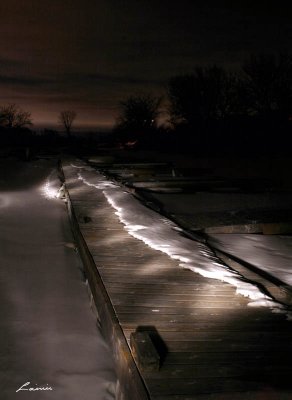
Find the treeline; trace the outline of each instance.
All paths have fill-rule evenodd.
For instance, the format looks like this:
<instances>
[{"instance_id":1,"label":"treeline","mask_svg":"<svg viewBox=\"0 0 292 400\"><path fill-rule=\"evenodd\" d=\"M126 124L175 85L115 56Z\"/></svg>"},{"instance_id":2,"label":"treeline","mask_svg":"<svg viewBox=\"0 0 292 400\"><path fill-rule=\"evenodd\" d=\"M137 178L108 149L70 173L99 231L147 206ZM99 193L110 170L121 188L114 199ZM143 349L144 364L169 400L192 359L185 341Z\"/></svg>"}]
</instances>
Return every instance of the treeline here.
<instances>
[{"instance_id":1,"label":"treeline","mask_svg":"<svg viewBox=\"0 0 292 400\"><path fill-rule=\"evenodd\" d=\"M162 99L148 95L134 96L121 103L121 114L115 129L117 135L121 140L140 143L140 145L148 147L158 146L195 153L270 152L289 152L291 143L292 115L292 57L287 55L262 55L250 57L236 73L218 66L196 67L192 74L176 76L168 80L166 97L167 127L158 128L161 115L161 105Z\"/></svg>"},{"instance_id":2,"label":"treeline","mask_svg":"<svg viewBox=\"0 0 292 400\"><path fill-rule=\"evenodd\" d=\"M77 114L75 111L69 110L60 112L58 119L61 128L63 127L66 136L60 135L57 130L49 129L44 129L40 134L33 129L33 120L30 112L24 110L16 104L7 104L9 105L0 106L0 144L3 146L11 146L14 148L28 147L32 150L39 147L49 146L57 149L61 146L65 146L72 143L72 126ZM74 142L78 142L77 138Z\"/></svg>"},{"instance_id":3,"label":"treeline","mask_svg":"<svg viewBox=\"0 0 292 400\"><path fill-rule=\"evenodd\" d=\"M166 86L166 95L162 97L145 94L131 96L120 103L120 113L112 136L108 135L108 144L118 143L122 146L163 151L187 152L195 155L216 154L256 154L285 153L290 155L292 140L292 57L288 55L258 55L249 57L236 72L217 66L197 66L191 74L175 76L169 79ZM61 111L58 120L66 136L58 135L58 131L46 130L39 136L32 129L32 118L30 113L13 104L0 107L0 129L1 137L0 144L15 146L69 146L77 151L81 149L80 140L71 134L77 114L74 110ZM92 142L83 140L85 147L90 147Z\"/></svg>"}]
</instances>

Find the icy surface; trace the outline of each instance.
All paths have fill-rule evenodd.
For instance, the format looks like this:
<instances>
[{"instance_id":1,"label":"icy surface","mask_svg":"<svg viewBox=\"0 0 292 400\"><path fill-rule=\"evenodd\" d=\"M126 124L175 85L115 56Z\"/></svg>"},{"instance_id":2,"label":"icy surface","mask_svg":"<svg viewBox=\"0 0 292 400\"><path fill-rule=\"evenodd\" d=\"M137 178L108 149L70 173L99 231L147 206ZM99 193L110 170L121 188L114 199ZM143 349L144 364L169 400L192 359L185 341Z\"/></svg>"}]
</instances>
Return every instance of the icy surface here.
<instances>
[{"instance_id":1,"label":"icy surface","mask_svg":"<svg viewBox=\"0 0 292 400\"><path fill-rule=\"evenodd\" d=\"M235 234L230 235L226 234L215 234L210 236L210 243L220 249L234 255L243 260L274 276L286 284L292 286L292 236L278 236Z\"/></svg>"},{"instance_id":2,"label":"icy surface","mask_svg":"<svg viewBox=\"0 0 292 400\"><path fill-rule=\"evenodd\" d=\"M264 306L269 307L278 312L286 312L285 308L261 291L255 283L248 281L238 273L223 265L220 261L208 247L203 244L193 241L181 235L179 227L155 212L145 207L129 193L125 191L119 186L114 184L106 179L102 175L87 167L83 169L76 165L74 166L78 168L78 178L86 184L102 190L109 203L113 206L121 222L125 225L125 229L134 237L141 240L152 248L164 252L172 258L178 260L181 267L189 269L206 277L220 280L234 285L237 289L237 293L248 297L252 300L248 305L255 306Z\"/></svg>"},{"instance_id":3,"label":"icy surface","mask_svg":"<svg viewBox=\"0 0 292 400\"><path fill-rule=\"evenodd\" d=\"M85 284L82 279L80 260L74 249L65 203L55 197L60 186L54 168L56 161L42 161L27 163L1 160L0 193L0 307L1 311L0 330L1 334L0 349L0 398L5 400L26 399L57 400L109 400L114 398L115 376L113 364L109 350L96 326L95 320L91 311ZM27 382L31 383L24 388L52 388L45 391L16 391Z\"/></svg>"}]
</instances>

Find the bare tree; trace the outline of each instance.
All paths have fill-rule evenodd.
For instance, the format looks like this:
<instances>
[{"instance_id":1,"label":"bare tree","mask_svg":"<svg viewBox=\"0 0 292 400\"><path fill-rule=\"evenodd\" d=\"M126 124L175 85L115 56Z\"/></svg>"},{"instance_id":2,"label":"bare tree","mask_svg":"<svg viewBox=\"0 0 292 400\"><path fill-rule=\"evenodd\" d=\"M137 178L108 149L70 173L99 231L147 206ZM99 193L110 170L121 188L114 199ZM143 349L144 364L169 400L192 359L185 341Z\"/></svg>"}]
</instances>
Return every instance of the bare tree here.
<instances>
[{"instance_id":1,"label":"bare tree","mask_svg":"<svg viewBox=\"0 0 292 400\"><path fill-rule=\"evenodd\" d=\"M238 80L236 76L215 65L211 67L196 67L193 74L189 75L176 76L170 79L168 86L168 94L170 102L169 112L171 125L175 126L185 124L193 127L198 126L203 126L207 121L214 120L222 120L238 112L238 97L237 92L238 84Z\"/></svg>"},{"instance_id":2,"label":"bare tree","mask_svg":"<svg viewBox=\"0 0 292 400\"><path fill-rule=\"evenodd\" d=\"M245 63L242 68L244 75L244 84L246 88L251 113L255 115L264 116L278 115L287 119L291 113L292 107L292 57L289 55L281 55L277 56L273 55L252 55Z\"/></svg>"},{"instance_id":3,"label":"bare tree","mask_svg":"<svg viewBox=\"0 0 292 400\"><path fill-rule=\"evenodd\" d=\"M71 110L65 110L60 113L59 118L60 123L62 124L69 138L71 137L72 125L77 115L77 114L75 111Z\"/></svg>"},{"instance_id":4,"label":"bare tree","mask_svg":"<svg viewBox=\"0 0 292 400\"><path fill-rule=\"evenodd\" d=\"M8 128L16 128L18 129L25 128L32 125L31 113L26 111L23 111L21 108L14 104L9 104L11 105L4 106L0 108L0 124Z\"/></svg>"},{"instance_id":5,"label":"bare tree","mask_svg":"<svg viewBox=\"0 0 292 400\"><path fill-rule=\"evenodd\" d=\"M160 113L159 108L161 102L161 98L154 97L150 95L146 95L135 96L131 96L124 101L120 102L121 110L121 114L118 119L118 125L120 126L129 128L133 130L146 130L154 126Z\"/></svg>"},{"instance_id":6,"label":"bare tree","mask_svg":"<svg viewBox=\"0 0 292 400\"><path fill-rule=\"evenodd\" d=\"M157 119L160 114L160 108L161 99L148 94L140 94L142 95L130 96L125 100L120 102L120 114L117 120L115 131L122 142L144 142L150 139L150 138L157 129Z\"/></svg>"}]
</instances>

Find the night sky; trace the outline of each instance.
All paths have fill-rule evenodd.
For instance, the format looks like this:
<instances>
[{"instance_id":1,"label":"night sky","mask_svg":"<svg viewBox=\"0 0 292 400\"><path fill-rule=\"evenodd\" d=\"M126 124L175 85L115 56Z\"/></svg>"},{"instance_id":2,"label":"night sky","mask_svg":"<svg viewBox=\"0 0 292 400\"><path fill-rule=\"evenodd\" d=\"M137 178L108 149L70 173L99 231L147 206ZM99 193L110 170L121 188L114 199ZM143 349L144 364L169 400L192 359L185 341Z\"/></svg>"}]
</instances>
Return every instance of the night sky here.
<instances>
[{"instance_id":1,"label":"night sky","mask_svg":"<svg viewBox=\"0 0 292 400\"><path fill-rule=\"evenodd\" d=\"M0 9L1 20L0 27L0 105L14 103L31 112L35 126L57 124L59 111L70 108L77 112L76 124L91 127L110 127L114 122L119 101L143 91L159 95L164 93L167 80L173 75L192 72L195 65L217 64L232 68L236 67L251 53L292 53L292 11L284 7L284 2L261 2L260 6L251 1L199 1L183 0L177 1L151 0L1 0Z\"/></svg>"}]
</instances>

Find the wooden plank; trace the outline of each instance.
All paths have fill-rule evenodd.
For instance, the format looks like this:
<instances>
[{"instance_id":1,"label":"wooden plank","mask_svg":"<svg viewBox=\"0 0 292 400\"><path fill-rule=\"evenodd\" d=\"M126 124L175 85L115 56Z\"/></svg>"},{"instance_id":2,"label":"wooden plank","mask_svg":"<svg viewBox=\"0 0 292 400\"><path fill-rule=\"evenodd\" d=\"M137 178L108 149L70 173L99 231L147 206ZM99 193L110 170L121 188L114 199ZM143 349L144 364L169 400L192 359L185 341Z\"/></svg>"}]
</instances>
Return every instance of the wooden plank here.
<instances>
[{"instance_id":1,"label":"wooden plank","mask_svg":"<svg viewBox=\"0 0 292 400\"><path fill-rule=\"evenodd\" d=\"M202 296L198 293L197 295L193 293L186 293L182 294L178 293L165 293L162 291L158 292L145 292L135 293L123 291L119 292L111 291L111 297L116 305L130 306L151 307L155 306L158 307L173 307L177 308L181 305L183 306L188 302L188 309L200 308L205 306L214 308L226 305L226 308L235 308L245 306L248 304L248 299L239 295L226 297L225 295L219 296L209 295L206 293ZM252 310L248 309L247 312L253 312Z\"/></svg>"},{"instance_id":2,"label":"wooden plank","mask_svg":"<svg viewBox=\"0 0 292 400\"><path fill-rule=\"evenodd\" d=\"M107 249L101 249L93 253L92 255L97 262L99 262L105 258L105 260L109 257L113 257L113 256L117 257L122 260L125 259L129 258L129 252L126 250L121 250L121 252L114 252L110 245ZM131 257L133 263L136 263L136 270L138 271L141 264L147 263L146 259L145 261L145 256L143 256L143 252L142 251L140 252L136 252L134 256L133 254ZM172 273L179 272L179 270L176 271L175 269L171 268L172 272ZM151 271L150 267L148 271Z\"/></svg>"},{"instance_id":3,"label":"wooden plank","mask_svg":"<svg viewBox=\"0 0 292 400\"><path fill-rule=\"evenodd\" d=\"M202 301L198 301L194 304L190 304L192 299L185 298L184 300L168 299L163 298L163 301L154 302L150 302L150 300L144 300L142 296L140 300L136 300L136 296L134 295L135 303L130 303L128 295L125 301L122 297L117 300L112 296L112 302L117 313L126 314L128 313L133 314L149 314L153 312L159 313L165 315L173 314L178 315L183 315L186 317L193 314L198 309L212 308L214 310L221 309L228 310L241 309L245 307L246 303L226 301L221 301L217 300L211 301L207 299Z\"/></svg>"},{"instance_id":4,"label":"wooden plank","mask_svg":"<svg viewBox=\"0 0 292 400\"><path fill-rule=\"evenodd\" d=\"M221 310L223 309L214 310L206 308L207 309L196 309L192 314L187 316L173 315L157 315L157 313L147 314L119 314L119 319L121 324L128 326L129 324L144 325L151 325L155 326L160 327L160 324L164 324L175 325L178 331L180 328L180 324L186 324L186 318L189 324L200 324L203 322L213 322L221 320L223 322L227 324L230 320L229 309ZM238 323L244 323L248 321L256 322L260 319L256 316L251 313L249 314L245 314L242 319L238 318ZM271 317L270 319L272 322L273 320ZM233 323L237 323L234 320Z\"/></svg>"},{"instance_id":5,"label":"wooden plank","mask_svg":"<svg viewBox=\"0 0 292 400\"><path fill-rule=\"evenodd\" d=\"M151 388L151 396L160 395L173 395L178 394L182 395L210 393L217 394L217 396L224 394L221 398L225 400L225 393L236 392L243 392L247 394L246 399L256 399L262 395L267 396L269 392L275 394L277 399L284 399L281 396L282 391L288 394L289 388L291 397L291 385L286 383L289 378L286 373L285 376L269 374L255 375L252 370L249 374L247 370L246 376L240 377L233 377L203 378L163 379L147 379L146 382L147 386ZM247 392L251 391L257 391L257 397L251 397ZM267 384L268 386L270 390L267 390ZM266 400L268 397L264 397Z\"/></svg>"},{"instance_id":6,"label":"wooden plank","mask_svg":"<svg viewBox=\"0 0 292 400\"><path fill-rule=\"evenodd\" d=\"M175 272L170 274L148 274L146 279L143 274L127 274L120 276L114 272L103 270L102 272L104 279L110 282L115 282L119 278L121 279L120 282L130 282L138 284L146 281L150 284L161 283L178 284L182 284L191 286L195 284L201 283L202 284L211 282L212 280L208 278L205 278L200 275L191 272L189 276ZM98 265L104 265L107 260L112 261L117 261L121 258L117 256L107 255L109 256L97 257L95 255L94 259ZM137 257L133 258L133 262L140 263L138 262L143 261L142 258ZM227 283L224 287L231 286ZM220 282L218 279L218 286L220 286Z\"/></svg>"},{"instance_id":7,"label":"wooden plank","mask_svg":"<svg viewBox=\"0 0 292 400\"><path fill-rule=\"evenodd\" d=\"M133 246L132 254L134 255L136 249L144 249L146 254L153 254L152 249L144 244L141 240L136 239L130 235L122 224L108 223L110 224L102 224L103 218L109 220L104 216L99 219L99 225L95 227L95 224L87 224L82 227L85 234L89 233L96 230L96 235L100 240L92 244L93 248L107 247L111 243L111 239L116 239L114 243L117 247L117 249L123 247L123 242L125 241ZM107 235L102 235L102 229L106 231L114 229L113 236ZM165 254L160 252L156 254L158 259L163 258L167 259ZM130 248L126 249L130 252ZM116 231L117 227L120 230ZM172 262L170 258L170 263Z\"/></svg>"},{"instance_id":8,"label":"wooden plank","mask_svg":"<svg viewBox=\"0 0 292 400\"><path fill-rule=\"evenodd\" d=\"M101 222L102 222L102 217L100 217L97 216L91 213L86 213L82 212L84 213L80 213L77 217L78 222L80 226L80 229L85 231L95 229L95 225L96 225L98 221ZM114 226L112 225L116 222L114 217L110 218L103 217L104 218L106 218L107 222L112 227ZM86 217L90 219L85 220L84 218Z\"/></svg>"},{"instance_id":9,"label":"wooden plank","mask_svg":"<svg viewBox=\"0 0 292 400\"><path fill-rule=\"evenodd\" d=\"M116 301L117 305L119 301L121 305L127 306L126 301L129 301L129 307L140 305L142 307L153 307L153 304L158 307L168 307L170 306L177 307L184 304L179 302L188 302L188 307L189 309L207 306L213 306L214 308L226 304L228 308L232 307L236 308L248 305L248 301L245 297L239 296L235 296L235 294L231 292L221 292L209 294L204 292L201 292L196 295L191 291L182 294L178 292L171 293L170 291L165 293L161 290L149 289L150 290L145 289L139 293L139 290L135 290L129 289L129 291L122 289L117 290L116 288L112 289L110 285L107 285L108 292L110 293L112 298ZM145 300L146 303L141 305L140 303ZM146 302L150 301L150 303Z\"/></svg>"},{"instance_id":10,"label":"wooden plank","mask_svg":"<svg viewBox=\"0 0 292 400\"><path fill-rule=\"evenodd\" d=\"M111 283L129 283L142 284L146 281L144 277L140 275L134 276L119 276L116 274L109 274L105 275L104 273L103 278L104 282ZM148 284L155 284L157 283L175 285L182 284L188 286L192 286L193 284L192 280L188 280L188 281L183 278L179 276L176 278L176 282L173 282L173 279L166 276L166 277L158 275L157 277L149 275L148 274L147 279ZM194 277L194 282L199 281L203 284L204 282L200 279L196 279L198 278Z\"/></svg>"},{"instance_id":11,"label":"wooden plank","mask_svg":"<svg viewBox=\"0 0 292 400\"><path fill-rule=\"evenodd\" d=\"M143 273L145 275L152 272L152 274L157 274L161 273L166 274L170 273L175 269L171 266L165 265L153 266L153 269L149 267L148 262L144 263L144 262L138 264L127 264L124 262L116 262L115 265L111 264L107 261L102 263L98 260L98 267L99 271L105 270L111 273L121 274L125 273L129 274L139 274ZM99 257L97 259L101 260ZM90 250L90 246L89 247Z\"/></svg>"},{"instance_id":12,"label":"wooden plank","mask_svg":"<svg viewBox=\"0 0 292 400\"><path fill-rule=\"evenodd\" d=\"M148 249L136 242L132 245L131 241L125 238L114 236L112 238L108 238L106 243L101 243L101 239L91 244L91 251L93 256L100 256L107 255L111 249L114 253L122 257L127 256L128 260L134 258L138 256L143 256L145 260L150 257L153 259L154 265L163 264L161 265L166 265L182 272L182 268L178 266L178 264L174 262L165 255L156 255L155 257L151 251L147 251ZM123 243L131 244L131 248L125 248ZM119 239L119 243L117 245L117 239Z\"/></svg>"},{"instance_id":13,"label":"wooden plank","mask_svg":"<svg viewBox=\"0 0 292 400\"><path fill-rule=\"evenodd\" d=\"M161 310L164 314L168 314L170 307L173 311L178 310L174 313L179 314L180 309L182 311L181 315L187 316L191 315L195 315L198 310L203 310L207 309L209 311L201 311L202 313L207 312L212 312L213 309L218 314L222 309L224 314L228 313L227 310L232 311L238 310L245 311L246 303L238 304L230 302L224 302L204 300L200 302L193 299L195 303L190 305L190 299L167 299L164 297L160 297L160 299L156 299L155 297L149 298L133 296L133 300L131 301L131 297L126 295L121 295L117 297L112 295L112 302L119 313L124 314L130 313L143 314L148 314L152 308L157 309L161 308ZM251 314L251 311L246 313ZM134 307L137 311L133 310Z\"/></svg>"},{"instance_id":14,"label":"wooden plank","mask_svg":"<svg viewBox=\"0 0 292 400\"><path fill-rule=\"evenodd\" d=\"M256 333L260 333L264 332L276 335L279 333L286 335L287 331L290 332L289 325L287 329L287 320L278 321L276 325L271 321L236 321L234 324L230 323L228 324L218 320L205 321L200 319L194 323L195 322L174 323L166 323L162 321L154 327L160 335L164 337L170 334L175 333L173 334L179 333L183 339L187 333L194 334L202 332L220 332L220 331L233 333L233 335L238 335L241 331L243 335L248 336L251 332ZM137 324L133 323L124 323L122 325L125 336L129 338L131 332L135 331ZM147 325L143 324L143 330L148 330L153 331L153 325Z\"/></svg>"},{"instance_id":15,"label":"wooden plank","mask_svg":"<svg viewBox=\"0 0 292 400\"><path fill-rule=\"evenodd\" d=\"M134 324L159 326L162 325L175 325L180 330L180 324L186 325L191 324L196 324L221 322L229 326L232 326L236 324L243 325L250 323L260 324L277 323L286 317L277 315L275 319L273 315L261 315L260 313L256 313L251 310L242 310L243 312L239 313L235 310L229 309L223 309L213 310L212 308L201 309L197 308L191 315L185 316L157 315L157 313L147 314L119 314L120 323L125 325Z\"/></svg>"},{"instance_id":16,"label":"wooden plank","mask_svg":"<svg viewBox=\"0 0 292 400\"><path fill-rule=\"evenodd\" d=\"M197 330L197 331L209 329L226 330L227 326L231 330L248 332L253 329L258 330L266 329L268 331L276 331L280 329L286 329L286 320L279 321L275 324L274 320L265 321L264 319L254 318L247 318L240 320L228 322L228 320L220 318L214 318L206 317L208 318L197 317L195 322L190 320L181 322L176 321L175 323L167 321L160 321L158 326L157 321L153 321L143 322L143 327L148 326L157 328L161 333L168 332L181 332L182 336L186 332ZM124 321L121 325L124 332L137 330L136 329L138 325L137 321Z\"/></svg>"},{"instance_id":17,"label":"wooden plank","mask_svg":"<svg viewBox=\"0 0 292 400\"><path fill-rule=\"evenodd\" d=\"M169 342L182 341L186 342L201 341L209 340L224 341L226 340L232 342L232 341L245 342L251 341L254 342L260 341L261 342L274 342L277 340L282 343L282 346L285 347L287 342L292 344L291 337L291 331L289 328L285 330L276 330L272 332L268 332L263 329L254 331L246 332L239 330L231 330L226 326L224 331L223 329L220 330L199 330L194 327L193 331L186 332L182 335L180 331L168 332L162 332L164 342ZM151 328L144 328L144 332L149 332L150 335L159 335L159 326L155 334ZM125 336L129 339L129 334Z\"/></svg>"},{"instance_id":18,"label":"wooden plank","mask_svg":"<svg viewBox=\"0 0 292 400\"><path fill-rule=\"evenodd\" d=\"M254 364L263 365L277 365L279 364L287 366L291 366L291 359L287 351L283 350L282 351L270 352L260 351L228 352L228 359L226 356L226 352L210 352L206 355L205 353L189 351L187 352L168 352L165 357L164 364L164 368L167 368L173 365L177 366L182 365L192 365L209 366L214 364L217 365L227 365L239 363L246 363L250 365Z\"/></svg>"},{"instance_id":19,"label":"wooden plank","mask_svg":"<svg viewBox=\"0 0 292 400\"><path fill-rule=\"evenodd\" d=\"M223 282L219 282L215 284L211 284L205 283L205 285L200 284L196 281L188 282L190 281L180 282L173 281L171 282L158 282L150 283L147 278L142 283L128 282L127 283L121 282L111 283L110 288L114 290L120 290L124 291L131 290L143 290L147 291L156 290L162 291L167 294L169 291L174 293L177 291L182 295L187 292L193 293L197 293L202 296L203 294L209 295L210 293L213 295L228 294L232 293L234 296L238 296L235 293L236 288L229 284Z\"/></svg>"},{"instance_id":20,"label":"wooden plank","mask_svg":"<svg viewBox=\"0 0 292 400\"><path fill-rule=\"evenodd\" d=\"M109 288L109 293L110 291L112 299L118 299L122 298L129 299L129 304L130 308L133 304L132 305L131 301L137 299L155 299L158 303L160 300L164 303L175 301L189 301L189 308L195 308L201 303L207 304L210 303L215 307L219 304L227 303L230 307L231 305L238 306L247 305L248 301L245 297L239 296L234 296L234 293L230 292L220 292L217 294L209 294L205 292L200 292L196 294L190 291L186 293L179 293L179 291L171 293L171 291L165 293L161 290L147 289L141 290L141 292L138 290L131 290L127 291L124 289L118 290ZM161 306L161 303L156 305Z\"/></svg>"},{"instance_id":21,"label":"wooden plank","mask_svg":"<svg viewBox=\"0 0 292 400\"><path fill-rule=\"evenodd\" d=\"M234 298L235 294L235 290L225 290L213 289L211 293L206 292L203 288L201 290L188 286L179 285L179 287L173 285L170 289L167 285L165 288L161 288L161 285L154 285L156 286L148 285L133 285L129 287L125 284L115 285L117 284L111 284L106 287L110 294L114 294L143 295L143 294L156 295L163 294L166 298L170 297L179 296L183 299L184 298L193 299L195 298L202 301L206 298L212 298L220 300L221 298L226 300L230 299L239 301L241 301L241 296L237 296Z\"/></svg>"},{"instance_id":22,"label":"wooden plank","mask_svg":"<svg viewBox=\"0 0 292 400\"><path fill-rule=\"evenodd\" d=\"M279 360L277 364L273 363L272 365L264 363L264 359L259 362L251 362L251 354L249 354L249 359L247 359L243 362L238 361L233 363L217 364L193 365L186 369L184 365L167 365L165 368L163 365L159 372L155 371L154 373L150 371L144 370L143 375L146 381L150 379L191 379L196 377L196 379L207 378L243 378L248 375L273 377L275 375L279 375L287 378L291 375L287 370L287 364L282 364Z\"/></svg>"},{"instance_id":23,"label":"wooden plank","mask_svg":"<svg viewBox=\"0 0 292 400\"><path fill-rule=\"evenodd\" d=\"M292 348L292 344L286 339L284 343L279 343L279 341L272 343L268 340L260 342L254 341L250 339L246 340L216 340L217 339L211 340L207 339L203 340L191 341L170 341L164 340L164 336L163 338L164 342L169 352L186 352L188 351L205 353L214 352L225 352L226 354L230 352L251 352L255 351L260 352L273 352L284 351L291 352Z\"/></svg>"},{"instance_id":24,"label":"wooden plank","mask_svg":"<svg viewBox=\"0 0 292 400\"><path fill-rule=\"evenodd\" d=\"M164 274L173 273L173 268L166 265L153 265L153 268L149 268L149 265L144 266L144 263L140 263L140 265L134 264L130 264L126 266L119 262L119 261L114 264L116 265L109 265L109 262L103 263L102 264L99 260L98 265L98 269L101 273L104 272L108 272L114 274L122 274L120 275L127 274L129 275L140 274L146 275L151 274L160 274L160 273Z\"/></svg>"},{"instance_id":25,"label":"wooden plank","mask_svg":"<svg viewBox=\"0 0 292 400\"><path fill-rule=\"evenodd\" d=\"M223 378L204 378L198 379L194 378L174 379L146 379L146 385L150 388L150 395L173 395L178 394L182 395L208 393L212 393L239 392L244 392L252 390L260 390L265 388L265 384L254 380L254 377L250 377L245 379L227 378Z\"/></svg>"},{"instance_id":26,"label":"wooden plank","mask_svg":"<svg viewBox=\"0 0 292 400\"><path fill-rule=\"evenodd\" d=\"M183 280L183 279L188 280L192 279L201 281L203 283L205 279L201 276L197 276L193 273L186 274L178 269L177 270L170 268L167 271L167 280L174 280L178 279ZM152 270L148 268L143 270L143 275L141 272L142 268L137 267L136 270L132 272L131 277L126 269L120 269L120 275L123 276L123 275L127 276L130 280L136 276L139 278L142 274L145 280L146 276L155 277L155 271L150 271ZM100 273L105 277L114 277L119 276L115 270L111 271L106 268L101 268ZM143 254L139 255L135 255L134 262L136 261L138 264L143 261ZM106 255L102 255L97 257L96 256L92 257L97 261L98 264L101 260ZM107 257L112 257L109 253ZM157 271L158 276L160 271Z\"/></svg>"}]
</instances>

